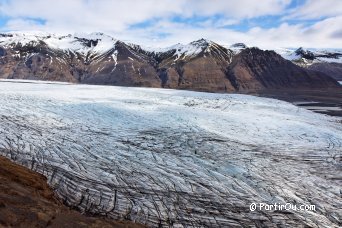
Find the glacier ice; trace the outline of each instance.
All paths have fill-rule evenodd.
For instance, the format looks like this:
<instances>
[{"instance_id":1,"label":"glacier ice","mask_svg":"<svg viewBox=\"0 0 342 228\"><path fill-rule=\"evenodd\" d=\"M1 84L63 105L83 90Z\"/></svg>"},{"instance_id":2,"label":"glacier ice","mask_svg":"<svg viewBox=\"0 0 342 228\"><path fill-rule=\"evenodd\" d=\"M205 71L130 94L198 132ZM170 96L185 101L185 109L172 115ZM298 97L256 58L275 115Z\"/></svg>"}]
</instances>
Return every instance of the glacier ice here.
<instances>
[{"instance_id":1,"label":"glacier ice","mask_svg":"<svg viewBox=\"0 0 342 228\"><path fill-rule=\"evenodd\" d=\"M46 176L50 185L66 204L84 211L103 215L117 219L129 219L153 227L163 226L184 227L191 226L198 227L287 226L338 227L341 222L341 171L342 127L340 119L311 112L282 101L245 95L229 94L217 94L161 89L134 88L48 83L31 83L0 81L0 153ZM273 212L258 211L250 212L249 204L262 203L274 203L315 204L317 211Z\"/></svg>"}]
</instances>

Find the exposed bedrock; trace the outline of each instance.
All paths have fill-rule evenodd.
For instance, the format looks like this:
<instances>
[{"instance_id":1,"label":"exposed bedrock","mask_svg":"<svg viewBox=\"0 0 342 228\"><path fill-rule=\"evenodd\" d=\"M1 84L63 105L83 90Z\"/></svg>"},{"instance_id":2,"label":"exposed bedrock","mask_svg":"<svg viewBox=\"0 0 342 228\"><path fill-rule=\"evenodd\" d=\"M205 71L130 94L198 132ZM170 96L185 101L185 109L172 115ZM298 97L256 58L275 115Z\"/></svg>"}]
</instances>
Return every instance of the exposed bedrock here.
<instances>
[{"instance_id":1,"label":"exposed bedrock","mask_svg":"<svg viewBox=\"0 0 342 228\"><path fill-rule=\"evenodd\" d=\"M248 48L238 44L241 50L228 49L210 40L201 39L185 45L178 44L164 50L154 51L145 49L140 46L123 42L102 34L96 33L85 35L81 37L71 35L67 36L28 34L13 33L15 34L0 34L0 79L29 79L78 83L124 86L184 89L197 91L222 92L253 92L268 89L324 89L329 88L340 89L341 87L336 80L337 67L331 64L321 64L316 67L302 68L285 59L274 51L266 51L255 48Z\"/></svg>"}]
</instances>

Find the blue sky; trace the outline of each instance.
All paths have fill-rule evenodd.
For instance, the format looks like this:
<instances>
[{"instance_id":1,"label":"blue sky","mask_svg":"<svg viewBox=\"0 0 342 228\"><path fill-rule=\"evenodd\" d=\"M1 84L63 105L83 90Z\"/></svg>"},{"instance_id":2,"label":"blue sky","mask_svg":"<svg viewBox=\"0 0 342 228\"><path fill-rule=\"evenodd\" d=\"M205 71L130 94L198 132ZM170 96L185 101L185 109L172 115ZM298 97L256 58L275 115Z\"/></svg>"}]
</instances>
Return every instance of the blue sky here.
<instances>
[{"instance_id":1,"label":"blue sky","mask_svg":"<svg viewBox=\"0 0 342 228\"><path fill-rule=\"evenodd\" d=\"M342 0L264 0L260 1L248 0L114 0L0 0L0 31L4 32L15 31L41 31L57 33L103 32L119 39L149 46L166 46L178 43L185 43L202 38L209 39L227 45L238 42L243 42L251 46L257 46L266 48L283 47L319 47L342 48Z\"/></svg>"}]
</instances>

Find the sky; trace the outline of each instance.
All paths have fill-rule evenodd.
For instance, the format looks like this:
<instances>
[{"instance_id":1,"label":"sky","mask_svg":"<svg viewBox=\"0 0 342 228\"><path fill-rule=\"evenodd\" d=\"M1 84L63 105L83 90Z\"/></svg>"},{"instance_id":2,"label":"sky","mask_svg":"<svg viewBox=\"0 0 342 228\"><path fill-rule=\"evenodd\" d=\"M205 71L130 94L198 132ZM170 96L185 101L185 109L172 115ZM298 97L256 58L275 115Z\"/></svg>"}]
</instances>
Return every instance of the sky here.
<instances>
[{"instance_id":1,"label":"sky","mask_svg":"<svg viewBox=\"0 0 342 228\"><path fill-rule=\"evenodd\" d=\"M342 0L57 0L0 0L0 32L23 31L40 31L63 34L102 32L121 40L152 47L164 47L179 43L186 43L203 38L208 39L223 45L230 45L234 43L241 42L251 46L257 46L261 48L296 47L319 48L342 48Z\"/></svg>"}]
</instances>

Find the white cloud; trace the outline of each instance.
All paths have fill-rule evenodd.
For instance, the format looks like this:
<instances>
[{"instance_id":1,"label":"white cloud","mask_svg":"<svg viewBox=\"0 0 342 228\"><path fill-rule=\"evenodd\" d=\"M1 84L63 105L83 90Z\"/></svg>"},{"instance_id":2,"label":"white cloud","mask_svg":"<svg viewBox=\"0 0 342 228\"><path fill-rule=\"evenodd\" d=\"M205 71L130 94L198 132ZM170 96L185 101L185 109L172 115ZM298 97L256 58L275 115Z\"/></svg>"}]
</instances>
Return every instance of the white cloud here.
<instances>
[{"instance_id":1,"label":"white cloud","mask_svg":"<svg viewBox=\"0 0 342 228\"><path fill-rule=\"evenodd\" d=\"M342 1L340 0L307 0L303 5L298 8L294 9L291 14L285 17L285 19L291 18L306 19L313 19L325 17L330 17L335 16L342 15Z\"/></svg>"},{"instance_id":2,"label":"white cloud","mask_svg":"<svg viewBox=\"0 0 342 228\"><path fill-rule=\"evenodd\" d=\"M268 29L260 29L257 31L250 31L247 33L249 36L254 38L254 43L261 46L268 47L296 47L301 46L305 47L322 48L342 48L341 37L334 36L335 32L341 31L342 16L338 16L340 17L335 17L326 19L318 22L312 25L307 27L302 24L292 25L285 23L276 28Z\"/></svg>"},{"instance_id":3,"label":"white cloud","mask_svg":"<svg viewBox=\"0 0 342 228\"><path fill-rule=\"evenodd\" d=\"M216 19L211 18L204 21L201 21L197 23L195 23L196 26L207 27L223 27L232 25L236 25L240 23L240 20L234 19L230 19L226 18Z\"/></svg>"},{"instance_id":4,"label":"white cloud","mask_svg":"<svg viewBox=\"0 0 342 228\"><path fill-rule=\"evenodd\" d=\"M341 35L342 33L340 25L342 24L342 16L339 17L329 18L307 27L303 24L291 25L284 23L277 27L268 29L257 27L255 27L246 32L240 32L230 29L210 27L202 28L198 28L178 23L162 22L153 27L146 29L136 29L132 31L122 33L117 35L120 39L134 41L132 42L143 44L150 46L154 46L165 47L180 42L187 43L197 39L204 38L212 40L224 45L229 45L238 42L243 42L250 46L259 46L257 47L268 49L280 47L297 47L332 48L342 48L341 43ZM168 36L159 38L155 35L162 31L168 31ZM131 37L135 34L134 38Z\"/></svg>"},{"instance_id":5,"label":"white cloud","mask_svg":"<svg viewBox=\"0 0 342 228\"><path fill-rule=\"evenodd\" d=\"M265 48L284 47L296 47L300 46L309 47L332 47L341 48L341 29L342 19L341 4L342 0L309 0L302 6L289 12L286 8L291 0L265 0L261 1L249 0L239 0L233 1L221 0L136 0L115 1L111 0L61 0L57 1L47 0L10 0L0 3L0 14L10 18L5 26L0 30L36 30L65 33L84 32L104 32L119 39L149 46L168 46L179 42L186 43L201 38L206 38L227 45L237 42L244 42L249 45ZM256 17L266 15L285 15L296 18L331 16L310 26L305 26L305 22L293 25L285 22L277 27L267 29L256 26L248 31L241 32L223 27L236 24L245 19L252 20ZM137 23L142 23L149 20L153 22L145 28L132 28L131 26ZM171 19L177 15L187 22L183 23ZM186 21L197 17L207 18L199 21L194 20ZM42 24L34 19L40 19L46 22ZM319 2L331 2L329 6Z\"/></svg>"},{"instance_id":6,"label":"white cloud","mask_svg":"<svg viewBox=\"0 0 342 228\"><path fill-rule=\"evenodd\" d=\"M10 30L23 30L23 28L27 28L30 30L40 30L44 29L44 26L43 26L36 21L35 20L27 19L13 19L9 21L8 21L6 25L6 27Z\"/></svg>"},{"instance_id":7,"label":"white cloud","mask_svg":"<svg viewBox=\"0 0 342 228\"><path fill-rule=\"evenodd\" d=\"M260 1L250 0L237 0L233 1L223 0L210 0L212 1L204 0L191 0L187 2L184 12L187 15L192 15L196 14L203 15L214 15L220 13L227 15L233 18L251 18L259 16L268 15L274 15L278 14L283 11L286 6L292 1L290 0L264 0Z\"/></svg>"},{"instance_id":8,"label":"white cloud","mask_svg":"<svg viewBox=\"0 0 342 228\"><path fill-rule=\"evenodd\" d=\"M83 30L88 32L97 30L106 31L121 31L125 29L130 25L154 18L167 18L171 16L175 16L190 17L195 15L200 16L210 16L220 14L228 15L230 19L240 19L279 13L288 4L290 0L265 0L261 1L241 0L236 1L218 0L143 0L127 0L123 1L103 0L61 0L57 1L53 0L10 0L0 5L0 14L15 18L38 18L46 20L46 27L55 30Z\"/></svg>"},{"instance_id":9,"label":"white cloud","mask_svg":"<svg viewBox=\"0 0 342 228\"><path fill-rule=\"evenodd\" d=\"M57 1L41 0L14 0L0 5L0 11L2 15L6 15L12 18L39 18L46 21L46 30L65 31L82 31L86 32L95 31L121 31L126 28L131 24L138 23L151 18L171 15L171 13L181 11L181 6L179 3L183 0L163 0L163 5L161 1L153 0L138 1L134 0L119 1L101 0L61 0Z\"/></svg>"}]
</instances>

